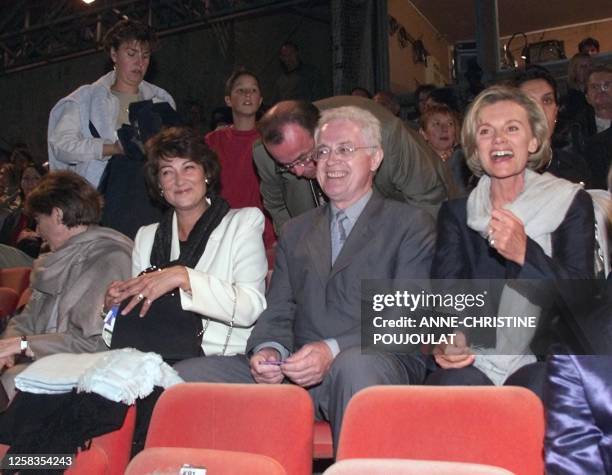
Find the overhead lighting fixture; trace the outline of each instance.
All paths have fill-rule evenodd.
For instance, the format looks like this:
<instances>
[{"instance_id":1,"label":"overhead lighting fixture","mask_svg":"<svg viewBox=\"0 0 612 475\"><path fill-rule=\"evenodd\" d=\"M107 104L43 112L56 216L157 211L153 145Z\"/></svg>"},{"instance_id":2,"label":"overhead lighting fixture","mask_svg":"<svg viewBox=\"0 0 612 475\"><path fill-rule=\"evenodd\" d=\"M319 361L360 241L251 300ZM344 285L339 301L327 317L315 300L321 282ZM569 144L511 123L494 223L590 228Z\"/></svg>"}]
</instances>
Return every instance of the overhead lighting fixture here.
<instances>
[{"instance_id":1,"label":"overhead lighting fixture","mask_svg":"<svg viewBox=\"0 0 612 475\"><path fill-rule=\"evenodd\" d=\"M81 0L84 2L82 3L89 4L90 4L94 2L96 0Z\"/></svg>"}]
</instances>

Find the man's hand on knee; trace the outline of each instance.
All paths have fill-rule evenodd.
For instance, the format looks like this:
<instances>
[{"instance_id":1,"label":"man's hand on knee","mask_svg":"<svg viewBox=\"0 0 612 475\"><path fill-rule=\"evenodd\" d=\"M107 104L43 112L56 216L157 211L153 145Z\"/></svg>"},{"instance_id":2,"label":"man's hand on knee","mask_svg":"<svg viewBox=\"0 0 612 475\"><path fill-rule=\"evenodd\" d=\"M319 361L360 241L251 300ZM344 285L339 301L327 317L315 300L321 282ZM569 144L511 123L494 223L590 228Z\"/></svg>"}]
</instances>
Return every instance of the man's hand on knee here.
<instances>
[{"instance_id":1,"label":"man's hand on knee","mask_svg":"<svg viewBox=\"0 0 612 475\"><path fill-rule=\"evenodd\" d=\"M253 378L257 383L270 384L277 384L283 382L284 376L279 366L275 364L268 364L271 362L278 362L280 355L275 349L269 348L263 348L253 355L250 360L250 371Z\"/></svg>"},{"instance_id":2,"label":"man's hand on knee","mask_svg":"<svg viewBox=\"0 0 612 475\"><path fill-rule=\"evenodd\" d=\"M289 357L281 367L283 374L295 383L303 387L309 387L320 383L328 373L334 358L330 347L324 342L320 341L306 344L295 353Z\"/></svg>"}]
</instances>

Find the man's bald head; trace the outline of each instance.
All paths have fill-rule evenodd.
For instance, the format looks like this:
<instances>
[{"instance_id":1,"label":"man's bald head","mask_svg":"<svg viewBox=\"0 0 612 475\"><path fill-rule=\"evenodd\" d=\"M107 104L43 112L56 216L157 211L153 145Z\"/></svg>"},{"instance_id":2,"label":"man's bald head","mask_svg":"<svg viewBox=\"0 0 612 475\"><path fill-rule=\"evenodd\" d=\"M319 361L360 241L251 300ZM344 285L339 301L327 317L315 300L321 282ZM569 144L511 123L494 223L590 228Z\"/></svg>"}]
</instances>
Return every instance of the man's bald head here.
<instances>
[{"instance_id":1,"label":"man's bald head","mask_svg":"<svg viewBox=\"0 0 612 475\"><path fill-rule=\"evenodd\" d=\"M284 141L283 130L286 125L291 124L297 125L304 129L313 137L320 115L319 110L312 103L305 101L293 101L281 101L267 111L258 123L258 129L266 146L270 145L279 145Z\"/></svg>"}]
</instances>

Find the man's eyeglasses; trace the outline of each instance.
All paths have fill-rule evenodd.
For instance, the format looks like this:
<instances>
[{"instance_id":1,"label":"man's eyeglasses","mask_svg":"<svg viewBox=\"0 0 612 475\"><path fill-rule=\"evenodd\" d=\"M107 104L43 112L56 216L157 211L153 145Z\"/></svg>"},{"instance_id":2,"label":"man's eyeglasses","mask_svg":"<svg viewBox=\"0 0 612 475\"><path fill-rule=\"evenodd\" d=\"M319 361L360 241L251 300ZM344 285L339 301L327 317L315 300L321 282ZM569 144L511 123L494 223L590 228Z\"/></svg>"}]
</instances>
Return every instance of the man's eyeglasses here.
<instances>
[{"instance_id":1,"label":"man's eyeglasses","mask_svg":"<svg viewBox=\"0 0 612 475\"><path fill-rule=\"evenodd\" d=\"M278 169L281 172L290 172L294 167L303 166L312 161L317 162L327 160L334 152L340 160L347 160L351 159L356 151L364 149L374 149L379 147L377 146L361 146L359 147L350 142L346 142L338 145L333 149L326 146L321 146L308 153L302 155L292 162L288 164L283 164L277 163Z\"/></svg>"},{"instance_id":2,"label":"man's eyeglasses","mask_svg":"<svg viewBox=\"0 0 612 475\"><path fill-rule=\"evenodd\" d=\"M334 147L333 149L327 146L319 146L315 150L313 159L317 162L327 160L334 152L338 159L347 161L351 159L356 151L366 149L374 149L379 147L375 145L371 146L356 146L350 142L342 143Z\"/></svg>"},{"instance_id":3,"label":"man's eyeglasses","mask_svg":"<svg viewBox=\"0 0 612 475\"><path fill-rule=\"evenodd\" d=\"M316 151L317 150L313 150L300 156L295 160L288 164L282 164L277 162L277 167L280 172L290 172L294 168L300 166L305 166L311 161L315 160L314 156Z\"/></svg>"},{"instance_id":4,"label":"man's eyeglasses","mask_svg":"<svg viewBox=\"0 0 612 475\"><path fill-rule=\"evenodd\" d=\"M600 92L598 91L607 92L612 86L612 81L603 81L605 82L597 83L589 83L588 85L588 89L592 92Z\"/></svg>"}]
</instances>

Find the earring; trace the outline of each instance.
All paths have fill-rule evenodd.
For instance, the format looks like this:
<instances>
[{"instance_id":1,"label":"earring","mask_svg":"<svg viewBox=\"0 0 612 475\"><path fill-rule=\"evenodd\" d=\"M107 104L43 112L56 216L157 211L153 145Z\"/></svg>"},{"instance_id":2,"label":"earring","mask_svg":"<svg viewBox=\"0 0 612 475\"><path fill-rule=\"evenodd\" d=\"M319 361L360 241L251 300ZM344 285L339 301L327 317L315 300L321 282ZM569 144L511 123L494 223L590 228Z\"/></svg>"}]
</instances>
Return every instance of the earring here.
<instances>
[{"instance_id":1,"label":"earring","mask_svg":"<svg viewBox=\"0 0 612 475\"><path fill-rule=\"evenodd\" d=\"M162 196L164 196L164 191L160 186L160 196L164 197Z\"/></svg>"},{"instance_id":2,"label":"earring","mask_svg":"<svg viewBox=\"0 0 612 475\"><path fill-rule=\"evenodd\" d=\"M210 184L209 179L207 176L205 179L205 182L207 185Z\"/></svg>"}]
</instances>

